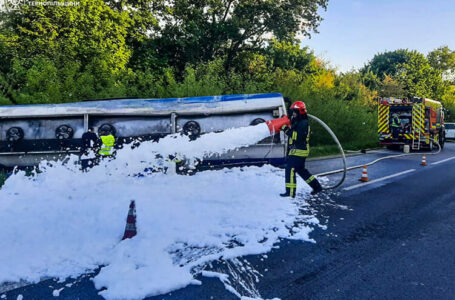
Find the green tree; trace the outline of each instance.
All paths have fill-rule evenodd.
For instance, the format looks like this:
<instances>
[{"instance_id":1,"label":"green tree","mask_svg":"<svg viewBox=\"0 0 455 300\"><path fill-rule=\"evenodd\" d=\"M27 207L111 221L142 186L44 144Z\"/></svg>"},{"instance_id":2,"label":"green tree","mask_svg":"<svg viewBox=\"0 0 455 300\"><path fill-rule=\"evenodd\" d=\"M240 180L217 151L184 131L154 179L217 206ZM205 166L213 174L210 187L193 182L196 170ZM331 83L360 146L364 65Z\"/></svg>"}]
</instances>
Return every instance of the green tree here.
<instances>
[{"instance_id":1,"label":"green tree","mask_svg":"<svg viewBox=\"0 0 455 300\"><path fill-rule=\"evenodd\" d=\"M363 73L351 71L344 74L340 74L335 81L335 89L337 98L341 100L356 102L365 105L375 105L376 103L375 99L377 95L377 92L371 90L366 87L363 81Z\"/></svg>"},{"instance_id":2,"label":"green tree","mask_svg":"<svg viewBox=\"0 0 455 300\"><path fill-rule=\"evenodd\" d=\"M133 63L137 64L146 57L145 63L149 67L157 63L166 63L182 71L188 63L192 64L211 60L218 56L225 56L227 70L231 67L236 56L243 51L257 50L264 47L264 42L273 37L279 40L293 41L297 34L309 35L311 31L315 31L322 20L318 13L319 7L326 8L328 0L259 0L173 0L159 6L157 13L160 19L158 33L137 47L143 50L133 57ZM153 53L154 55L147 57L144 53Z\"/></svg>"},{"instance_id":3,"label":"green tree","mask_svg":"<svg viewBox=\"0 0 455 300\"><path fill-rule=\"evenodd\" d=\"M442 80L441 71L436 69L432 68L427 58L422 54L416 51L412 51L404 49L392 51L377 54L364 68L363 73L371 72L379 77L383 81L388 76L397 81L398 85L402 87L408 97L416 96L423 97L434 98L438 99L444 94L444 85Z\"/></svg>"},{"instance_id":4,"label":"green tree","mask_svg":"<svg viewBox=\"0 0 455 300\"><path fill-rule=\"evenodd\" d=\"M435 69L440 70L444 75L444 79L450 80L455 82L455 51L450 49L448 46L442 46L430 52L427 57L431 66Z\"/></svg>"},{"instance_id":5,"label":"green tree","mask_svg":"<svg viewBox=\"0 0 455 300\"><path fill-rule=\"evenodd\" d=\"M400 66L407 61L409 55L409 51L404 49L400 49L398 50L385 52L376 54L373 58L363 69L364 73L370 72L378 76L380 80L384 80L388 74L390 76L395 76L401 71Z\"/></svg>"},{"instance_id":6,"label":"green tree","mask_svg":"<svg viewBox=\"0 0 455 300\"><path fill-rule=\"evenodd\" d=\"M383 81L380 82L378 91L378 95L381 97L391 97L402 98L406 97L406 93L402 85L396 80L388 76L386 76Z\"/></svg>"},{"instance_id":7,"label":"green tree","mask_svg":"<svg viewBox=\"0 0 455 300\"><path fill-rule=\"evenodd\" d=\"M443 71L443 72L450 71L450 72L455 71L455 51L451 50L448 46L442 46L430 52L427 57L431 66L436 69Z\"/></svg>"},{"instance_id":8,"label":"green tree","mask_svg":"<svg viewBox=\"0 0 455 300\"><path fill-rule=\"evenodd\" d=\"M22 5L20 10L10 12L4 23L0 27L3 40L9 46L14 57L24 59L31 58L39 55L48 57L60 64L64 64L76 60L81 62L83 66L97 59L103 60L106 65L114 71L124 68L132 52L126 47L125 38L129 32L134 32L133 22L126 11L116 11L112 9L101 0L81 0L77 6L56 6Z\"/></svg>"},{"instance_id":9,"label":"green tree","mask_svg":"<svg viewBox=\"0 0 455 300\"><path fill-rule=\"evenodd\" d=\"M308 47L301 48L299 44L289 41L280 41L273 39L267 48L266 51L267 56L271 59L273 68L275 69L278 68L285 70L291 70L304 71L311 74L314 70L311 69L311 64L316 58L312 50L311 52Z\"/></svg>"},{"instance_id":10,"label":"green tree","mask_svg":"<svg viewBox=\"0 0 455 300\"><path fill-rule=\"evenodd\" d=\"M5 21L0 24L0 46L1 50L0 63L0 83L4 96L14 103L33 103L37 101L50 101L55 102L77 100L81 97L93 97L105 95L101 90L114 90L116 85L115 78L125 72L131 55L131 50L127 43L127 39L142 36L144 28L137 29L135 25L137 21L133 16L134 8L118 10L111 7L101 0L81 0L77 6L56 6L22 5L20 10L10 12L3 16ZM22 91L30 96L16 98L16 94ZM45 85L52 85L51 89Z\"/></svg>"}]
</instances>

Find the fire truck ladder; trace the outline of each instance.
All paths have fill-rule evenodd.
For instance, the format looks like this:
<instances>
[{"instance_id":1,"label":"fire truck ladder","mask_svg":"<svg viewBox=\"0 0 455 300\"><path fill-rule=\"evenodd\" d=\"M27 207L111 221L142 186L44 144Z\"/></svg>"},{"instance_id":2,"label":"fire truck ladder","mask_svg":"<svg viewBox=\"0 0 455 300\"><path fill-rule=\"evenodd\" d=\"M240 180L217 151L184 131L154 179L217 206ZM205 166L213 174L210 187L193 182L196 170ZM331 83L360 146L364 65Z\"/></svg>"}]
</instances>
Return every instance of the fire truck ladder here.
<instances>
[{"instance_id":1,"label":"fire truck ladder","mask_svg":"<svg viewBox=\"0 0 455 300\"><path fill-rule=\"evenodd\" d=\"M415 135L413 139L412 140L412 144L411 146L412 150L420 150L420 144L421 146L420 140L421 142L421 135L419 130L418 135Z\"/></svg>"},{"instance_id":2,"label":"fire truck ladder","mask_svg":"<svg viewBox=\"0 0 455 300\"><path fill-rule=\"evenodd\" d=\"M412 121L413 135L412 144L411 146L412 150L420 150L421 144L421 136L424 131L424 125L425 109L424 104L420 103L418 103L413 105L412 110Z\"/></svg>"}]
</instances>

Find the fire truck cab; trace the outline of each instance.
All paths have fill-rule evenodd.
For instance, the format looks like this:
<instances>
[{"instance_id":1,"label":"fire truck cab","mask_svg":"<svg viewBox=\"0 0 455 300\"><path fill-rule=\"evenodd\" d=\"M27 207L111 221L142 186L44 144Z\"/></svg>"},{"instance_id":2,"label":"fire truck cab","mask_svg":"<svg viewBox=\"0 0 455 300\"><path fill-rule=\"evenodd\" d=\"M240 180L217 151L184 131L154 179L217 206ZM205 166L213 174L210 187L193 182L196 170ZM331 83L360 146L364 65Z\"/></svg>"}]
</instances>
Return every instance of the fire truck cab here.
<instances>
[{"instance_id":1,"label":"fire truck cab","mask_svg":"<svg viewBox=\"0 0 455 300\"><path fill-rule=\"evenodd\" d=\"M442 104L438 101L423 98L413 97L412 99L380 98L378 102L378 126L379 144L391 147L410 145L411 150L419 150L423 148L431 150L438 144L443 148L445 140L444 113Z\"/></svg>"}]
</instances>

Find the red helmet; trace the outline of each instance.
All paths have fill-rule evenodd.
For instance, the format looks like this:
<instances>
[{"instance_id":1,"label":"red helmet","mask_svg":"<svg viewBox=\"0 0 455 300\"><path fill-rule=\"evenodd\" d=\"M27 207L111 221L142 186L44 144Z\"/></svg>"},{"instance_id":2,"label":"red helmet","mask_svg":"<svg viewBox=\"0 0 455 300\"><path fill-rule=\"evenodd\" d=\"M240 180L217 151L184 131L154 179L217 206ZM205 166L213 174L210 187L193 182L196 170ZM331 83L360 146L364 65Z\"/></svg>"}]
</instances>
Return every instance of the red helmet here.
<instances>
[{"instance_id":1,"label":"red helmet","mask_svg":"<svg viewBox=\"0 0 455 300\"><path fill-rule=\"evenodd\" d=\"M296 101L291 105L290 109L300 111L298 112L302 115L307 113L306 106L304 102L302 101Z\"/></svg>"}]
</instances>

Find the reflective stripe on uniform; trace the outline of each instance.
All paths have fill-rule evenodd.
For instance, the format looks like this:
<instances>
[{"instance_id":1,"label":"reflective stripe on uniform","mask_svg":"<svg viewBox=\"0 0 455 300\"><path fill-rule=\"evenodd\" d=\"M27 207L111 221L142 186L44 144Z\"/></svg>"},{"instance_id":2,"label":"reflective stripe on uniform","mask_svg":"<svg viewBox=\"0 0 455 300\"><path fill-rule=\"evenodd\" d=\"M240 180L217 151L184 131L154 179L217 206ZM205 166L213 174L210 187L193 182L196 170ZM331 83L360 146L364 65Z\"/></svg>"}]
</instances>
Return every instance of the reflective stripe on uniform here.
<instances>
[{"instance_id":1,"label":"reflective stripe on uniform","mask_svg":"<svg viewBox=\"0 0 455 300\"><path fill-rule=\"evenodd\" d=\"M395 127L400 127L401 121L397 118L399 117L394 117L392 120L392 125L390 126Z\"/></svg>"},{"instance_id":2,"label":"reflective stripe on uniform","mask_svg":"<svg viewBox=\"0 0 455 300\"><path fill-rule=\"evenodd\" d=\"M111 155L112 153L112 147L104 147L99 150L99 154L104 155Z\"/></svg>"},{"instance_id":3,"label":"reflective stripe on uniform","mask_svg":"<svg viewBox=\"0 0 455 300\"><path fill-rule=\"evenodd\" d=\"M316 178L313 176L312 176L305 181L305 182L309 184L311 182Z\"/></svg>"},{"instance_id":4,"label":"reflective stripe on uniform","mask_svg":"<svg viewBox=\"0 0 455 300\"><path fill-rule=\"evenodd\" d=\"M293 168L291 168L290 177L290 185L289 183L290 187L289 186L290 190L290 193L291 197L294 197L296 187L296 183L294 182L295 174L295 169Z\"/></svg>"},{"instance_id":5,"label":"reflective stripe on uniform","mask_svg":"<svg viewBox=\"0 0 455 300\"><path fill-rule=\"evenodd\" d=\"M293 130L292 135L289 139L289 145L292 145L297 138L297 133L298 132L294 131Z\"/></svg>"},{"instance_id":6,"label":"reflective stripe on uniform","mask_svg":"<svg viewBox=\"0 0 455 300\"><path fill-rule=\"evenodd\" d=\"M309 139L310 141L310 126L308 126L308 130L306 142L306 147L307 149L303 151L307 151L308 154L306 156L310 155L309 154L310 148Z\"/></svg>"},{"instance_id":7,"label":"reflective stripe on uniform","mask_svg":"<svg viewBox=\"0 0 455 300\"><path fill-rule=\"evenodd\" d=\"M308 149L290 149L288 155L298 156L301 157L305 157L309 156L309 148L310 128L308 125L308 131L306 141L306 148ZM298 135L297 131L293 131L291 137L289 137L289 141L288 143L289 145L293 145L296 140L297 142Z\"/></svg>"},{"instance_id":8,"label":"reflective stripe on uniform","mask_svg":"<svg viewBox=\"0 0 455 300\"><path fill-rule=\"evenodd\" d=\"M309 149L305 150L296 149L292 149L289 151L289 155L297 156L302 157L307 157L309 154Z\"/></svg>"}]
</instances>

